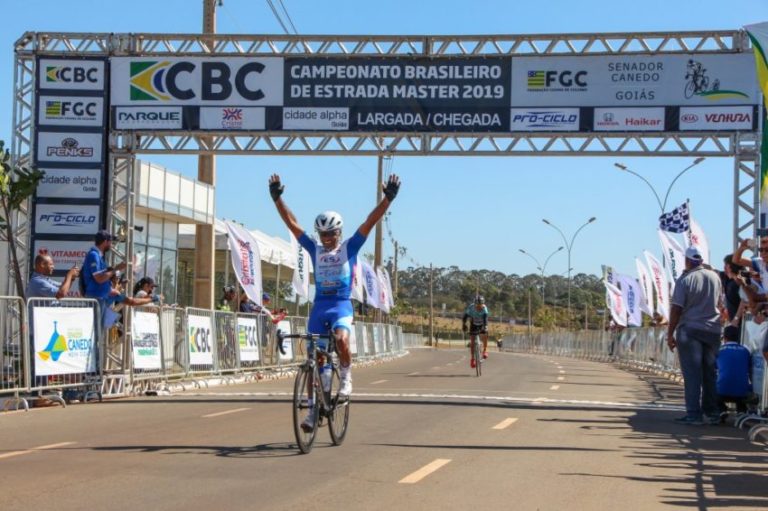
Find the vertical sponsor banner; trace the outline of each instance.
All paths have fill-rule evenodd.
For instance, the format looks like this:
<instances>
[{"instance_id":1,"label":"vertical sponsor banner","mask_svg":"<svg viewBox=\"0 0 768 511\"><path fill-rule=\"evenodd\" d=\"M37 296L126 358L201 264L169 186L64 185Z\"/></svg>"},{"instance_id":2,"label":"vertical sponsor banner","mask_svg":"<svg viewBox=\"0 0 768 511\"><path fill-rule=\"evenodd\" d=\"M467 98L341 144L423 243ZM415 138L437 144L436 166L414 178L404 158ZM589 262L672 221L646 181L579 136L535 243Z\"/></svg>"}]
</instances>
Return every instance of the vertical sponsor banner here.
<instances>
[{"instance_id":1,"label":"vertical sponsor banner","mask_svg":"<svg viewBox=\"0 0 768 511\"><path fill-rule=\"evenodd\" d=\"M44 307L35 307L33 326L34 365L36 376L88 373L96 371L96 356L94 332L94 309L89 307L78 308Z\"/></svg>"},{"instance_id":2,"label":"vertical sponsor banner","mask_svg":"<svg viewBox=\"0 0 768 511\"><path fill-rule=\"evenodd\" d=\"M382 268L377 268L376 273L378 281L379 293L379 302L381 306L381 310L386 313L389 313L391 307L390 304L390 298L388 289L387 282L383 273Z\"/></svg>"},{"instance_id":3,"label":"vertical sponsor banner","mask_svg":"<svg viewBox=\"0 0 768 511\"><path fill-rule=\"evenodd\" d=\"M685 261L684 250L678 241L668 232L659 229L658 233L663 252L664 258L668 265L669 273L672 279L671 282L672 288L674 288L674 284L682 274L685 268Z\"/></svg>"},{"instance_id":4,"label":"vertical sponsor banner","mask_svg":"<svg viewBox=\"0 0 768 511\"><path fill-rule=\"evenodd\" d=\"M616 324L623 326L627 326L627 313L622 292L619 288L614 285L604 281L604 284L606 288L606 297L607 305L611 313L611 315Z\"/></svg>"},{"instance_id":5,"label":"vertical sponsor banner","mask_svg":"<svg viewBox=\"0 0 768 511\"><path fill-rule=\"evenodd\" d=\"M249 299L258 304L262 304L262 284L261 259L257 242L247 230L237 224L227 221L225 223L227 230L232 264L236 277Z\"/></svg>"},{"instance_id":6,"label":"vertical sponsor banner","mask_svg":"<svg viewBox=\"0 0 768 511\"><path fill-rule=\"evenodd\" d=\"M394 306L394 297L392 289L391 280L389 273L385 268L381 268L381 272L385 282L386 286L386 292L389 299L389 304L390 308Z\"/></svg>"},{"instance_id":7,"label":"vertical sponsor banner","mask_svg":"<svg viewBox=\"0 0 768 511\"><path fill-rule=\"evenodd\" d=\"M292 251L296 256L296 264L294 270L292 282L292 286L297 295L305 299L309 299L309 286L311 267L311 259L309 255L297 241L291 232L289 238L291 243Z\"/></svg>"},{"instance_id":8,"label":"vertical sponsor banner","mask_svg":"<svg viewBox=\"0 0 768 511\"><path fill-rule=\"evenodd\" d=\"M654 310L652 281L646 267L639 259L635 258L636 267L638 275L639 288L641 293L640 308L645 314L652 317Z\"/></svg>"},{"instance_id":9,"label":"vertical sponsor banner","mask_svg":"<svg viewBox=\"0 0 768 511\"><path fill-rule=\"evenodd\" d=\"M603 280L607 282L612 284L616 284L614 269L610 266L605 265L601 265L603 274Z\"/></svg>"},{"instance_id":10,"label":"vertical sponsor banner","mask_svg":"<svg viewBox=\"0 0 768 511\"><path fill-rule=\"evenodd\" d=\"M619 274L617 277L622 293L627 313L627 321L629 326L642 326L641 295L640 287L637 281L632 277L628 275L623 275Z\"/></svg>"},{"instance_id":11,"label":"vertical sponsor banner","mask_svg":"<svg viewBox=\"0 0 768 511\"><path fill-rule=\"evenodd\" d=\"M211 317L193 314L189 314L188 319L187 334L190 358L190 365L213 366L213 347L215 343L212 326Z\"/></svg>"},{"instance_id":12,"label":"vertical sponsor banner","mask_svg":"<svg viewBox=\"0 0 768 511\"><path fill-rule=\"evenodd\" d=\"M286 360L293 360L293 346L292 339L284 341L283 346L285 354L278 352L279 360L283 361ZM285 334L290 335L292 334L291 323L287 320L282 320L277 325L277 329Z\"/></svg>"},{"instance_id":13,"label":"vertical sponsor banner","mask_svg":"<svg viewBox=\"0 0 768 511\"><path fill-rule=\"evenodd\" d=\"M144 311L134 311L132 318L132 341L133 365L135 369L153 370L157 370L161 369L160 335L160 326L158 314Z\"/></svg>"},{"instance_id":14,"label":"vertical sponsor banner","mask_svg":"<svg viewBox=\"0 0 768 511\"><path fill-rule=\"evenodd\" d=\"M350 351L353 355L357 355L358 353L357 341L356 336L356 329L354 326L350 329L349 334L349 347Z\"/></svg>"},{"instance_id":15,"label":"vertical sponsor banner","mask_svg":"<svg viewBox=\"0 0 768 511\"><path fill-rule=\"evenodd\" d=\"M362 269L362 262L359 258L353 268L352 275L353 280L352 284L351 295L351 299L356 300L362 303L365 300L364 295L364 287Z\"/></svg>"},{"instance_id":16,"label":"vertical sponsor banner","mask_svg":"<svg viewBox=\"0 0 768 511\"><path fill-rule=\"evenodd\" d=\"M689 229L684 236L684 240L686 248L690 246L696 246L699 250L705 264L710 264L710 255L708 239L700 225L691 216L690 221Z\"/></svg>"},{"instance_id":17,"label":"vertical sponsor banner","mask_svg":"<svg viewBox=\"0 0 768 511\"><path fill-rule=\"evenodd\" d=\"M765 125L765 113L768 108L768 21L758 24L748 25L744 27L752 43L758 82L760 88L762 92L764 104L763 113L760 120L762 127L762 136L760 158L760 217L758 227L762 230L768 228L768 222L766 218L768 214L768 132Z\"/></svg>"},{"instance_id":18,"label":"vertical sponsor banner","mask_svg":"<svg viewBox=\"0 0 768 511\"><path fill-rule=\"evenodd\" d=\"M379 284L377 275L369 263L361 261L363 280L366 292L366 303L374 308L381 309L382 307L380 300Z\"/></svg>"},{"instance_id":19,"label":"vertical sponsor banner","mask_svg":"<svg viewBox=\"0 0 768 511\"><path fill-rule=\"evenodd\" d=\"M258 319L251 317L243 317L237 316L237 330L238 344L240 355L240 360L250 362L259 360Z\"/></svg>"},{"instance_id":20,"label":"vertical sponsor banner","mask_svg":"<svg viewBox=\"0 0 768 511\"><path fill-rule=\"evenodd\" d=\"M656 306L656 312L663 318L668 321L669 319L670 295L670 289L666 273L657 258L647 251L643 251L649 268L652 281L656 294L657 299Z\"/></svg>"},{"instance_id":21,"label":"vertical sponsor banner","mask_svg":"<svg viewBox=\"0 0 768 511\"><path fill-rule=\"evenodd\" d=\"M46 173L32 198L32 237L30 259L36 255L34 246L54 242L77 242L90 246L95 232L106 225L106 188L108 164L107 138L108 100L106 91L108 63L104 58L66 58L38 57L36 64L35 103L33 164ZM72 265L57 266L56 275L63 275Z\"/></svg>"}]
</instances>

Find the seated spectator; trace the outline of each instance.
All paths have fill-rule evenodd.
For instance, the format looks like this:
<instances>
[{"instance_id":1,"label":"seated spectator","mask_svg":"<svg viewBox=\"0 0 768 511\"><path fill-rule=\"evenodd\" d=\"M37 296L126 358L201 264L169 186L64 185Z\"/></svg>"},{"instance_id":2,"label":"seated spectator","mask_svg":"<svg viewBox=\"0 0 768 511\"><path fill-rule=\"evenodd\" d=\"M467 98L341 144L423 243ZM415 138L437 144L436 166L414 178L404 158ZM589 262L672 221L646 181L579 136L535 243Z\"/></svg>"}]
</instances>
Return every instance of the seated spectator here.
<instances>
[{"instance_id":1,"label":"seated spectator","mask_svg":"<svg viewBox=\"0 0 768 511\"><path fill-rule=\"evenodd\" d=\"M752 397L751 370L751 354L747 348L739 344L739 328L729 325L724 330L724 343L719 351L717 359L717 367L718 371L717 380L718 403L721 413L721 422L727 415L727 403L734 402L739 413L746 413L747 407Z\"/></svg>"},{"instance_id":2,"label":"seated spectator","mask_svg":"<svg viewBox=\"0 0 768 511\"><path fill-rule=\"evenodd\" d=\"M80 271L76 265L69 270L61 284L51 278L55 269L54 263L51 257L46 253L40 253L35 257L34 264L34 270L26 289L26 298L53 298L60 299L66 297L69 293L72 282L79 277Z\"/></svg>"},{"instance_id":3,"label":"seated spectator","mask_svg":"<svg viewBox=\"0 0 768 511\"><path fill-rule=\"evenodd\" d=\"M223 288L223 295L221 299L217 302L216 306L216 310L230 312L233 310L232 302L235 300L236 290L235 286L229 285Z\"/></svg>"}]
</instances>

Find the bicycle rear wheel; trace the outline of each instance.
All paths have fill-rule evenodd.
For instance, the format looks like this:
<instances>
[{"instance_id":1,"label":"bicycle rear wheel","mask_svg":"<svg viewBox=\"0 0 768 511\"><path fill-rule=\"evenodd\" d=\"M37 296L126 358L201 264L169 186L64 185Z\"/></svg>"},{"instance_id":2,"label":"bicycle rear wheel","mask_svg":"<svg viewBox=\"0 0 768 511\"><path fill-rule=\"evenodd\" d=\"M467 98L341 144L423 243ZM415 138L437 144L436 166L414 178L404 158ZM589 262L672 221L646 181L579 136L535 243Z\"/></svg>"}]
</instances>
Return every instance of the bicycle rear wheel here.
<instances>
[{"instance_id":1,"label":"bicycle rear wheel","mask_svg":"<svg viewBox=\"0 0 768 511\"><path fill-rule=\"evenodd\" d=\"M338 393L340 386L340 377L338 369L335 365L332 372L330 391L329 390L330 400L330 409L328 413L329 431L333 445L339 445L343 442L347 432L350 409L350 396L341 397Z\"/></svg>"},{"instance_id":2,"label":"bicycle rear wheel","mask_svg":"<svg viewBox=\"0 0 768 511\"><path fill-rule=\"evenodd\" d=\"M300 451L305 454L311 451L316 435L319 419L319 406L316 386L310 383L319 382L319 379L316 374L313 377L313 371L307 363L299 367L295 381L293 400L293 422L295 437ZM308 413L313 413L313 427L308 431L304 431L302 424ZM308 402L308 398L312 400L313 406L310 410Z\"/></svg>"}]
</instances>

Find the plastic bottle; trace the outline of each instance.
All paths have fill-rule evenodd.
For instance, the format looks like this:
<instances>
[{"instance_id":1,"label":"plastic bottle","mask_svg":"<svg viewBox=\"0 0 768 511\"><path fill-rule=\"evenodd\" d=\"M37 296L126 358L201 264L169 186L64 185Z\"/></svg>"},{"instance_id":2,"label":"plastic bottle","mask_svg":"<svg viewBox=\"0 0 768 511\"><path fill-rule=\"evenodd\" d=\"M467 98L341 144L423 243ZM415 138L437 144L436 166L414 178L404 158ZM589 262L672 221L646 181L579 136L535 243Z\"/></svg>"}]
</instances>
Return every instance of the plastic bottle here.
<instances>
[{"instance_id":1,"label":"plastic bottle","mask_svg":"<svg viewBox=\"0 0 768 511\"><path fill-rule=\"evenodd\" d=\"M330 364L325 364L321 369L320 374L323 390L326 392L330 390L331 382L331 373L332 373Z\"/></svg>"}]
</instances>

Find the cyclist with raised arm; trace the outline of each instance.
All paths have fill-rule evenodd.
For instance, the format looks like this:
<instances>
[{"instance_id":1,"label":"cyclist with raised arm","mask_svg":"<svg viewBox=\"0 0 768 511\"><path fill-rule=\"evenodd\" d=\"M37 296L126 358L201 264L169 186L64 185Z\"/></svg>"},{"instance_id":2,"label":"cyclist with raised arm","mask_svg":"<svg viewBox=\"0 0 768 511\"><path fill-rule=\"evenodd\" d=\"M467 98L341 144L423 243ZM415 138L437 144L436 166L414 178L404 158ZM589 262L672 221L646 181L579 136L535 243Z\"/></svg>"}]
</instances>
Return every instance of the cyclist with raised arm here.
<instances>
[{"instance_id":1,"label":"cyclist with raised arm","mask_svg":"<svg viewBox=\"0 0 768 511\"><path fill-rule=\"evenodd\" d=\"M269 181L270 194L283 221L294 236L311 257L315 273L315 297L308 324L308 333L326 334L328 323L334 333L340 362L340 395L347 396L351 394L352 384L350 371L351 355L348 342L353 320L353 309L350 299L354 269L359 251L374 227L382 218L399 191L400 183L398 176L392 174L383 188L384 196L353 235L342 242L343 221L339 214L333 211L325 211L317 216L314 224L320 243L316 243L299 224L296 218L281 198L284 188L278 174L273 174ZM312 429L314 416L311 410L301 427Z\"/></svg>"},{"instance_id":2,"label":"cyclist with raised arm","mask_svg":"<svg viewBox=\"0 0 768 511\"><path fill-rule=\"evenodd\" d=\"M482 356L484 360L488 358L487 350L488 334L487 322L488 318L488 310L486 306L484 297L478 295L475 299L474 303L467 308L462 319L462 329L465 333L469 330L470 340L470 347L471 359L470 364L471 368L475 368L477 363L474 358L473 342L477 342L478 335L483 343L483 349ZM469 319L469 328L466 324Z\"/></svg>"}]
</instances>

